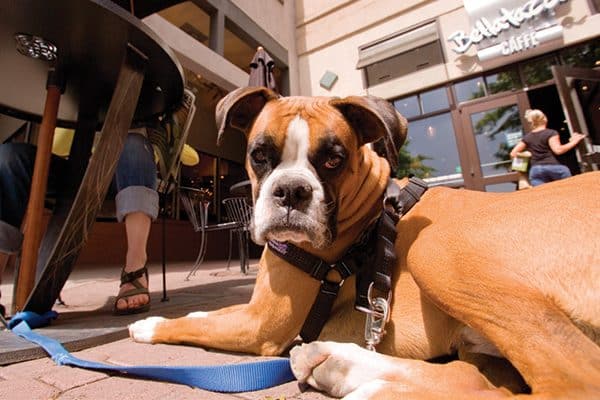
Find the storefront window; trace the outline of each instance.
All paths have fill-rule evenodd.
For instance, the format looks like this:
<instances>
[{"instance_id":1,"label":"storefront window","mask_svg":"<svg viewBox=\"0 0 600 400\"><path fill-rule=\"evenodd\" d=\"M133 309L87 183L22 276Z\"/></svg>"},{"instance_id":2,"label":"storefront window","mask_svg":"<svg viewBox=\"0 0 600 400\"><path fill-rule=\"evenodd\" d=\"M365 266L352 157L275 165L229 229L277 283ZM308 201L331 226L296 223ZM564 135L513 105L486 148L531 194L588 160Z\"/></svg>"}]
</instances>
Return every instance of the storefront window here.
<instances>
[{"instance_id":1,"label":"storefront window","mask_svg":"<svg viewBox=\"0 0 600 400\"><path fill-rule=\"evenodd\" d=\"M485 90L485 85L482 77L478 77L472 79L457 83L454 86L456 97L458 102L462 102L482 97L486 95Z\"/></svg>"},{"instance_id":2,"label":"storefront window","mask_svg":"<svg viewBox=\"0 0 600 400\"><path fill-rule=\"evenodd\" d=\"M427 180L434 181L449 179L462 178L460 164L452 121L451 114L447 112L442 114L418 120L411 121L407 140L400 152L400 167L397 172L397 177L403 177L411 174Z\"/></svg>"},{"instance_id":3,"label":"storefront window","mask_svg":"<svg viewBox=\"0 0 600 400\"><path fill-rule=\"evenodd\" d=\"M411 118L417 116L421 114L420 110L418 96L416 95L411 96L396 100L393 103L396 109L406 118Z\"/></svg>"},{"instance_id":4,"label":"storefront window","mask_svg":"<svg viewBox=\"0 0 600 400\"><path fill-rule=\"evenodd\" d=\"M441 87L436 89L425 92L420 95L421 99L423 115L429 113L442 110L449 108L449 103L448 98L445 87Z\"/></svg>"},{"instance_id":5,"label":"storefront window","mask_svg":"<svg viewBox=\"0 0 600 400\"><path fill-rule=\"evenodd\" d=\"M494 74L486 75L485 79L486 81L489 94L493 94L508 91L516 90L522 87L518 73L517 69L511 69L505 71L499 72Z\"/></svg>"},{"instance_id":6,"label":"storefront window","mask_svg":"<svg viewBox=\"0 0 600 400\"><path fill-rule=\"evenodd\" d=\"M508 172L510 168L510 151L523 135L523 128L520 120L518 105L503 106L494 108L480 112L471 114L471 122L476 141L483 176L491 176Z\"/></svg>"},{"instance_id":7,"label":"storefront window","mask_svg":"<svg viewBox=\"0 0 600 400\"><path fill-rule=\"evenodd\" d=\"M600 60L600 40L596 40L564 50L560 55L563 61L563 64L575 67L590 68L597 67Z\"/></svg>"},{"instance_id":8,"label":"storefront window","mask_svg":"<svg viewBox=\"0 0 600 400\"><path fill-rule=\"evenodd\" d=\"M525 81L526 85L530 86L536 84L545 82L552 79L553 77L551 70L551 66L557 64L557 60L553 55L548 57L543 57L527 63L522 66L523 74Z\"/></svg>"}]
</instances>

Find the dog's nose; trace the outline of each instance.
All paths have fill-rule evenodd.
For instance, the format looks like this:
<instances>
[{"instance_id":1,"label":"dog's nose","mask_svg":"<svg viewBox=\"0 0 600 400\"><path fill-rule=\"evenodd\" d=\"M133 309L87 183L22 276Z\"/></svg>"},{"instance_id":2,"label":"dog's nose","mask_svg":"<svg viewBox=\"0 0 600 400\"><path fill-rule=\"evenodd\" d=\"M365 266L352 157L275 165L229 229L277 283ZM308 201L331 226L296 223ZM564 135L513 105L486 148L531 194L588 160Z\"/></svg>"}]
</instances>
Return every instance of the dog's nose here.
<instances>
[{"instance_id":1,"label":"dog's nose","mask_svg":"<svg viewBox=\"0 0 600 400\"><path fill-rule=\"evenodd\" d=\"M313 190L311 185L302 180L289 180L274 187L273 196L275 200L279 205L295 209L304 209L311 202Z\"/></svg>"}]
</instances>

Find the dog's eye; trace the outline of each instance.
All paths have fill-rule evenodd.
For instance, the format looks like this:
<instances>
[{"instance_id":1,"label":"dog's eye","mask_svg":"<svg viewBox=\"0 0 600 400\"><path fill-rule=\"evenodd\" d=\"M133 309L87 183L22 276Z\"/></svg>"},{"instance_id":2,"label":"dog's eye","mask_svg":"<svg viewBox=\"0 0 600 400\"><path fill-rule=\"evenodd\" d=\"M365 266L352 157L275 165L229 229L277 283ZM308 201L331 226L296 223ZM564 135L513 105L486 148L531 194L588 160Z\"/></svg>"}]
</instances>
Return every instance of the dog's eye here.
<instances>
[{"instance_id":1,"label":"dog's eye","mask_svg":"<svg viewBox=\"0 0 600 400\"><path fill-rule=\"evenodd\" d=\"M254 162L257 163L265 163L267 160L266 154L261 150L254 150L251 154L251 156Z\"/></svg>"},{"instance_id":2,"label":"dog's eye","mask_svg":"<svg viewBox=\"0 0 600 400\"><path fill-rule=\"evenodd\" d=\"M324 164L323 164L325 168L330 169L334 169L336 168L342 163L343 159L341 156L335 155L333 155L328 157Z\"/></svg>"}]
</instances>

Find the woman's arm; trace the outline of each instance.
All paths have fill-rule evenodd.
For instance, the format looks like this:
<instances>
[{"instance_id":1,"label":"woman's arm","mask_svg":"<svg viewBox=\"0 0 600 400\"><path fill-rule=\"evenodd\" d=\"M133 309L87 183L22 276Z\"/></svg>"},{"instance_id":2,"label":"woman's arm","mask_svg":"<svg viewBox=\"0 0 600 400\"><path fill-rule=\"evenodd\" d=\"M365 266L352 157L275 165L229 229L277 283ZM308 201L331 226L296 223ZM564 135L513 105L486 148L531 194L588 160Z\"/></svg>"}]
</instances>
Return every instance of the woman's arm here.
<instances>
[{"instance_id":1,"label":"woman's arm","mask_svg":"<svg viewBox=\"0 0 600 400\"><path fill-rule=\"evenodd\" d=\"M516 157L518 154L519 153L525 150L527 146L526 145L523 141L519 141L511 151L510 155L511 159Z\"/></svg>"},{"instance_id":2,"label":"woman's arm","mask_svg":"<svg viewBox=\"0 0 600 400\"><path fill-rule=\"evenodd\" d=\"M586 135L576 132L572 134L572 135L568 143L562 144L560 142L560 138L558 134L550 137L548 140L549 147L550 147L554 154L559 155L563 154L575 147Z\"/></svg>"}]
</instances>

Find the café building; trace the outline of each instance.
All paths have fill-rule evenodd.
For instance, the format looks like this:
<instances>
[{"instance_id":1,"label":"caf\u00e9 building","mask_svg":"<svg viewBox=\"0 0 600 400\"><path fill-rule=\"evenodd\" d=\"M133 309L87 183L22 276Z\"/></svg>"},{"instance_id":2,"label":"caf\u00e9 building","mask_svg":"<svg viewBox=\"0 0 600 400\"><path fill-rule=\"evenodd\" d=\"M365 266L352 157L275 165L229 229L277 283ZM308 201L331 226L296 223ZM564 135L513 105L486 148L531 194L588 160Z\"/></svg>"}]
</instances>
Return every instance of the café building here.
<instances>
[{"instance_id":1,"label":"caf\u00e9 building","mask_svg":"<svg viewBox=\"0 0 600 400\"><path fill-rule=\"evenodd\" d=\"M511 170L509 152L527 130L523 115L527 108L543 109L549 119L549 127L559 131L562 141L568 141L571 131L588 133L586 143L559 158L575 173L598 168L598 151L600 143L600 98L598 81L600 77L600 5L598 1L578 0L465 0L461 1L445 1L369 2L347 2L337 8L325 10L305 9L306 21L297 26L300 91L308 95L345 95L360 92L387 98L409 121L408 142L403 153L404 165L399 175L413 174L423 177L431 184L490 191L512 191L517 189L518 174Z\"/></svg>"}]
</instances>

